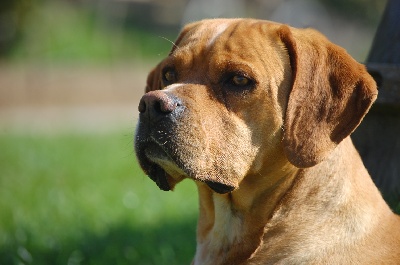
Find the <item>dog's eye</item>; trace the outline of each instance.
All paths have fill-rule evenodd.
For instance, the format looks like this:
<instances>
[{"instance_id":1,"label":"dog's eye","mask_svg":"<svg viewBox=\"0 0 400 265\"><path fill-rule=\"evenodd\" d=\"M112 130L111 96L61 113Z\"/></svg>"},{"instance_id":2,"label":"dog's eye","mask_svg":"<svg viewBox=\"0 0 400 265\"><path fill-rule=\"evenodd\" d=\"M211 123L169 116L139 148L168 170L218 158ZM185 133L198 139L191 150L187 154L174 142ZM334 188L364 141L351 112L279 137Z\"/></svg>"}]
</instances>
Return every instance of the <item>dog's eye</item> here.
<instances>
[{"instance_id":1,"label":"dog's eye","mask_svg":"<svg viewBox=\"0 0 400 265\"><path fill-rule=\"evenodd\" d=\"M250 78L243 74L233 74L226 80L225 84L229 87L230 87L234 89L239 89L241 90L246 89L244 90L249 89L253 87L255 82Z\"/></svg>"},{"instance_id":2,"label":"dog's eye","mask_svg":"<svg viewBox=\"0 0 400 265\"><path fill-rule=\"evenodd\" d=\"M232 77L231 81L232 85L234 85L240 87L247 86L250 82L250 80L246 77L240 75L236 75Z\"/></svg>"},{"instance_id":3,"label":"dog's eye","mask_svg":"<svg viewBox=\"0 0 400 265\"><path fill-rule=\"evenodd\" d=\"M176 72L173 70L166 70L163 75L163 78L165 82L170 84L171 83L175 82L177 77L176 76Z\"/></svg>"}]
</instances>

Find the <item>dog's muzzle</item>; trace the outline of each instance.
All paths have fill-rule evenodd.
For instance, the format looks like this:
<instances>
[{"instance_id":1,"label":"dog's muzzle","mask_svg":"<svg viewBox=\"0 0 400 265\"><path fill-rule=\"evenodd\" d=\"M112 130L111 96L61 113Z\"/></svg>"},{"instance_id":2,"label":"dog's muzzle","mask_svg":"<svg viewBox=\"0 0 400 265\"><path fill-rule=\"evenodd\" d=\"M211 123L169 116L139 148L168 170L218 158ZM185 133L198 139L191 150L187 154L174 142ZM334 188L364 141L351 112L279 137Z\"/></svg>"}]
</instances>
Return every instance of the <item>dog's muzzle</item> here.
<instances>
[{"instance_id":1,"label":"dog's muzzle","mask_svg":"<svg viewBox=\"0 0 400 265\"><path fill-rule=\"evenodd\" d=\"M158 90L146 93L140 101L138 108L139 112L139 122L137 127L135 143L135 150L140 164L145 173L154 181L161 190L167 191L172 189L169 181L175 177L189 177L204 182L217 193L224 193L231 192L235 187L209 180L200 178L187 165L189 158L182 158L181 154L189 148L183 144L182 137L185 137L182 132L182 127L184 123L183 114L186 108L179 98L165 91ZM178 171L181 176L172 176ZM176 132L181 128L178 138Z\"/></svg>"},{"instance_id":2,"label":"dog's muzzle","mask_svg":"<svg viewBox=\"0 0 400 265\"><path fill-rule=\"evenodd\" d=\"M154 161L159 160L174 162L174 160L171 156L171 150L175 147L171 140L177 120L184 109L180 100L176 97L163 91L157 91L147 92L141 99L138 107L139 113L139 122L137 127L135 145L135 149L140 165L145 172L157 185L161 190L170 190L171 188L167 180L168 175L164 169Z\"/></svg>"}]
</instances>

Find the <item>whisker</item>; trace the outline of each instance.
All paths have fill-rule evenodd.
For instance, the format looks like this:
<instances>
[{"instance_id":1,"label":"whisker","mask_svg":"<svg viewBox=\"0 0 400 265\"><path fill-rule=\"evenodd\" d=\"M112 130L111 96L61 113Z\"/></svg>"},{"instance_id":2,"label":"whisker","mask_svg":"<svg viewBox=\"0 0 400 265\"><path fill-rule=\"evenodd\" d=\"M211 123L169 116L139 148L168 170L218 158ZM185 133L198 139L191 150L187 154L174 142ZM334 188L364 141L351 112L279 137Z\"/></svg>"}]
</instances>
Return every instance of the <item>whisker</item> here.
<instances>
[{"instance_id":1,"label":"whisker","mask_svg":"<svg viewBox=\"0 0 400 265\"><path fill-rule=\"evenodd\" d=\"M167 38L162 36L157 36L171 43L176 49L180 49L180 47L178 46L172 41Z\"/></svg>"}]
</instances>

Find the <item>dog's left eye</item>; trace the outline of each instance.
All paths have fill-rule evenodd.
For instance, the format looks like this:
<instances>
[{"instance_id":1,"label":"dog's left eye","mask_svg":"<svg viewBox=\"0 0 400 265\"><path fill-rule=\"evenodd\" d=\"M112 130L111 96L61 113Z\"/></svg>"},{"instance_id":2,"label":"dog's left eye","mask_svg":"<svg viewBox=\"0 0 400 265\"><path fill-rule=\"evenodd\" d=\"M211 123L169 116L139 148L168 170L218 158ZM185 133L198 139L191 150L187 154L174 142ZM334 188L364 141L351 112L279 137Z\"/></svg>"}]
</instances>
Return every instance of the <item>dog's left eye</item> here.
<instances>
[{"instance_id":1,"label":"dog's left eye","mask_svg":"<svg viewBox=\"0 0 400 265\"><path fill-rule=\"evenodd\" d=\"M165 82L170 84L176 81L176 74L174 70L166 70L163 75L164 82Z\"/></svg>"}]
</instances>

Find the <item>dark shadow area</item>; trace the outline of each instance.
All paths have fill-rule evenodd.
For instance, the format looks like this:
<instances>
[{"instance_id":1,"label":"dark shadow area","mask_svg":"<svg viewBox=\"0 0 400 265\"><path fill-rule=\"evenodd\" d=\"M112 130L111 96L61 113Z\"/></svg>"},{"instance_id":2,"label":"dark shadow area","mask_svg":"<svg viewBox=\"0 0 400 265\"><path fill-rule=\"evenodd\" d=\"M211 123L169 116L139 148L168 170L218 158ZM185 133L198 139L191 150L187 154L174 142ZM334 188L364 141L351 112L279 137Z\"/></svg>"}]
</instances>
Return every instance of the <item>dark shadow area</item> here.
<instances>
[{"instance_id":1,"label":"dark shadow area","mask_svg":"<svg viewBox=\"0 0 400 265\"><path fill-rule=\"evenodd\" d=\"M108 265L113 264L117 265L128 264L140 265L161 264L190 264L195 252L196 224L196 219L190 219L177 222L169 222L161 224L157 228L141 227L133 227L128 223L124 223L110 228L107 232L102 235L97 235L83 232L81 239L69 239L63 240L61 244L49 244L49 247L37 246L28 238L23 245L16 242L11 243L6 246L2 246L0 250L0 264L5 264L9 265L18 264L47 264L51 265L60 264L66 265L85 264Z\"/></svg>"},{"instance_id":2,"label":"dark shadow area","mask_svg":"<svg viewBox=\"0 0 400 265\"><path fill-rule=\"evenodd\" d=\"M382 109L375 105L365 118L364 120L353 134L352 139L363 160L366 167L373 180L381 192L383 197L392 209L394 211L400 214L400 183L398 170L400 162L400 143L399 139L400 125L399 121L400 117L398 114L384 113Z\"/></svg>"},{"instance_id":3,"label":"dark shadow area","mask_svg":"<svg viewBox=\"0 0 400 265\"><path fill-rule=\"evenodd\" d=\"M399 31L400 23L399 19L400 11L400 1L394 0L388 0L382 17L374 38L371 49L367 58L366 66L369 72L375 80L379 89L378 97L370 112L365 118L359 128L355 131L353 139L356 146L368 170L377 186L385 199L395 212L400 213L400 104L400 36Z\"/></svg>"}]
</instances>

